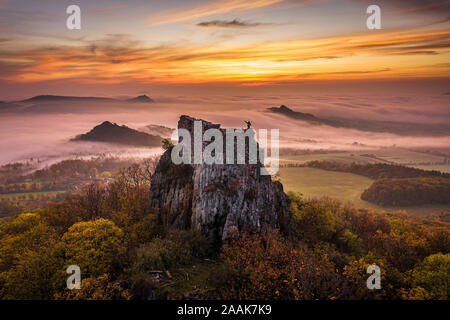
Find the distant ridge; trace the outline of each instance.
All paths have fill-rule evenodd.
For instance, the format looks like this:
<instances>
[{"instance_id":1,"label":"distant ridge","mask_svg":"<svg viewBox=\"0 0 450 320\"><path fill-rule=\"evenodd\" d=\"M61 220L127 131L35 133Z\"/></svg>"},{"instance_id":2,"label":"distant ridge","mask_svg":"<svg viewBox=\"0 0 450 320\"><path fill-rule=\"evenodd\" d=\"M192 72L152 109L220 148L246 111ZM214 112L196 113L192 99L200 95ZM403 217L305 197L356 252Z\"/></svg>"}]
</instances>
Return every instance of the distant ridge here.
<instances>
[{"instance_id":1,"label":"distant ridge","mask_svg":"<svg viewBox=\"0 0 450 320\"><path fill-rule=\"evenodd\" d=\"M46 95L40 95L24 100L20 101L23 102L41 102L62 101L86 101L88 100L93 101L91 100L100 101L113 101L116 99L101 97L84 97L68 96Z\"/></svg>"},{"instance_id":2,"label":"distant ridge","mask_svg":"<svg viewBox=\"0 0 450 320\"><path fill-rule=\"evenodd\" d=\"M140 95L140 96L133 98L127 100L127 101L135 103L152 103L155 101L146 95Z\"/></svg>"},{"instance_id":3,"label":"distant ridge","mask_svg":"<svg viewBox=\"0 0 450 320\"><path fill-rule=\"evenodd\" d=\"M442 125L436 124L413 123L405 122L387 121L341 118L334 117L332 118L319 118L312 114L295 111L282 104L280 107L275 107L267 108L267 111L285 116L291 119L305 121L314 125L325 125L337 128L344 128L370 132L383 132L394 133L399 135L414 136L435 136L450 135L450 126L443 124Z\"/></svg>"},{"instance_id":4,"label":"distant ridge","mask_svg":"<svg viewBox=\"0 0 450 320\"><path fill-rule=\"evenodd\" d=\"M86 134L82 134L71 140L74 141L89 141L100 142L115 143L136 146L157 147L161 146L162 137L141 132L130 128L124 125L120 126L114 123L106 121L101 124L96 126Z\"/></svg>"},{"instance_id":5,"label":"distant ridge","mask_svg":"<svg viewBox=\"0 0 450 320\"><path fill-rule=\"evenodd\" d=\"M70 101L91 101L104 102L125 101L127 102L150 103L155 101L146 95L142 95L129 99L125 100L121 100L112 98L102 97L88 97L70 96L48 95L39 95L28 99L23 100L18 102L30 103L47 102Z\"/></svg>"},{"instance_id":6,"label":"distant ridge","mask_svg":"<svg viewBox=\"0 0 450 320\"><path fill-rule=\"evenodd\" d=\"M292 110L284 105L281 105L281 106L277 108L277 107L268 108L269 111L287 116L291 118L301 120L310 121L318 123L322 123L323 121L312 114L308 113L304 113Z\"/></svg>"}]
</instances>

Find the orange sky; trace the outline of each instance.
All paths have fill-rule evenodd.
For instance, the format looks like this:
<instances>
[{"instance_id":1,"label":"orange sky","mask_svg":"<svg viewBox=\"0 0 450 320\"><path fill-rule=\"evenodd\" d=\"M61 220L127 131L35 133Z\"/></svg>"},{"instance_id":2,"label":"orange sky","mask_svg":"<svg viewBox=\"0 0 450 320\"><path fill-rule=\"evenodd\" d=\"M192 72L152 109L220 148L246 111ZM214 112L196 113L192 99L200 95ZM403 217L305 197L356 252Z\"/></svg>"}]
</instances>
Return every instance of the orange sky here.
<instances>
[{"instance_id":1,"label":"orange sky","mask_svg":"<svg viewBox=\"0 0 450 320\"><path fill-rule=\"evenodd\" d=\"M67 81L93 84L129 83L150 84L195 84L228 83L244 86L252 86L291 83L310 80L360 79L445 78L450 77L450 32L448 14L442 15L450 1L440 1L433 3L403 0L382 5L382 30L368 30L365 26L365 4L357 0L339 1L227 0L174 2L169 5L157 0L145 10L141 1L100 1L96 3L80 1L84 20L82 30L70 31L64 28L64 6L53 5L55 1L42 1L52 13L53 20L46 19L46 12L41 8L17 7L22 1L4 1L0 3L1 17L0 56L1 82L23 86L44 81ZM22 18L28 25L28 30L19 22Z\"/></svg>"}]
</instances>

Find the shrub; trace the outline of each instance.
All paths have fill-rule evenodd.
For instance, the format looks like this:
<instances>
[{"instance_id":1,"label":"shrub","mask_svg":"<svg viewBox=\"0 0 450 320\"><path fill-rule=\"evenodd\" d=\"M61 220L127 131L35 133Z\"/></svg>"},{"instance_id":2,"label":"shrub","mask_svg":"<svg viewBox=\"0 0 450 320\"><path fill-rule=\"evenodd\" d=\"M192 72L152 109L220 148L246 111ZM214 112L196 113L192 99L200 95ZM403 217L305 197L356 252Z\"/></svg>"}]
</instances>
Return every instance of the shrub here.
<instances>
[{"instance_id":1,"label":"shrub","mask_svg":"<svg viewBox=\"0 0 450 320\"><path fill-rule=\"evenodd\" d=\"M332 266L328 261L319 258L307 250L295 249L286 244L278 233L270 232L263 235L251 235L245 234L223 248L226 261L226 265L218 270L219 274L216 278L226 276L221 292L223 298L230 299L331 299L337 294L334 288L337 279Z\"/></svg>"},{"instance_id":2,"label":"shrub","mask_svg":"<svg viewBox=\"0 0 450 320\"><path fill-rule=\"evenodd\" d=\"M174 231L165 238L158 237L147 243L139 247L136 251L136 256L130 271L134 274L145 273L154 270L164 270L191 263L196 258L200 258L207 255L209 246L206 239L193 231Z\"/></svg>"}]
</instances>

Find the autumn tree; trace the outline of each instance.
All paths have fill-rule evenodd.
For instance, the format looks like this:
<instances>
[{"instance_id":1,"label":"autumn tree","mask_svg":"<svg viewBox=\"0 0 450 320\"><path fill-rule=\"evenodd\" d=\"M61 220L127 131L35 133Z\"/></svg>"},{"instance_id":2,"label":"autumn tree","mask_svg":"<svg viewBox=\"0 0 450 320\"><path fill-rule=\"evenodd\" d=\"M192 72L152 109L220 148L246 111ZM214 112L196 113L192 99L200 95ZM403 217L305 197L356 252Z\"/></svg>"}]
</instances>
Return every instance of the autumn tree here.
<instances>
[{"instance_id":1,"label":"autumn tree","mask_svg":"<svg viewBox=\"0 0 450 320\"><path fill-rule=\"evenodd\" d=\"M63 236L60 243L64 252L64 256L65 266L74 265L78 265L81 269L83 277L97 276L114 271L114 265L119 263L119 259L123 251L123 247L122 243L123 233L121 229L116 226L113 222L103 219L99 219L94 221L80 222L73 225Z\"/></svg>"}]
</instances>

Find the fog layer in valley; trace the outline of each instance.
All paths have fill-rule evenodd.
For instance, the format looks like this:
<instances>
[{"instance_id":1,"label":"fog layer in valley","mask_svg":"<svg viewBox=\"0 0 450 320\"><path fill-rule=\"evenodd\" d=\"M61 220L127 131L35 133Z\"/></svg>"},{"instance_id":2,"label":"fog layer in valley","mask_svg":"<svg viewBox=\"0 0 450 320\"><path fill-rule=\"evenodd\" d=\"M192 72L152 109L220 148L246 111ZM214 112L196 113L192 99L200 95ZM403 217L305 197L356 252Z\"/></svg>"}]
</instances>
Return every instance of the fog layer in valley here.
<instances>
[{"instance_id":1,"label":"fog layer in valley","mask_svg":"<svg viewBox=\"0 0 450 320\"><path fill-rule=\"evenodd\" d=\"M53 102L33 104L12 103L17 106L0 109L0 164L40 157L45 162L55 162L66 158L83 157L105 153L115 155L134 157L146 157L162 151L161 149L138 148L98 143L70 142L69 140L79 134L87 132L93 127L106 120L137 129L150 124L155 124L176 128L179 116L184 114L222 124L222 127L245 128L244 120L250 120L255 129L279 129L281 147L293 147L303 149L333 149L338 150L369 149L387 146L448 148L450 144L450 134L442 136L401 136L390 133L376 133L323 126L315 126L302 121L290 119L284 116L266 112L266 108L275 107L283 104L296 111L311 113L320 117L335 117L371 120L394 121L434 124L444 127L450 128L450 94L423 96L392 96L388 97L332 95L302 96L283 95L275 96L214 96L192 97L177 96L169 97L154 97L155 103L132 104L127 102Z\"/></svg>"}]
</instances>

